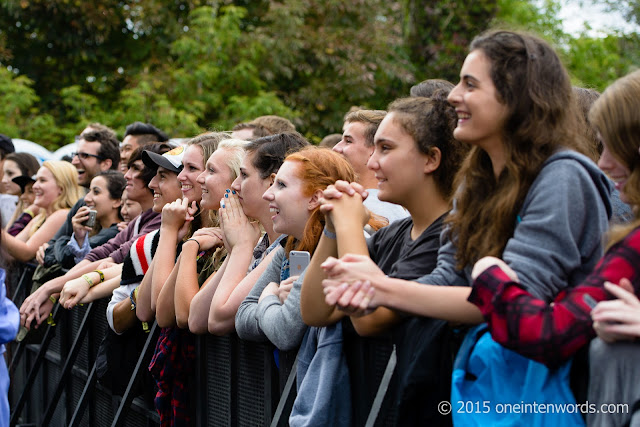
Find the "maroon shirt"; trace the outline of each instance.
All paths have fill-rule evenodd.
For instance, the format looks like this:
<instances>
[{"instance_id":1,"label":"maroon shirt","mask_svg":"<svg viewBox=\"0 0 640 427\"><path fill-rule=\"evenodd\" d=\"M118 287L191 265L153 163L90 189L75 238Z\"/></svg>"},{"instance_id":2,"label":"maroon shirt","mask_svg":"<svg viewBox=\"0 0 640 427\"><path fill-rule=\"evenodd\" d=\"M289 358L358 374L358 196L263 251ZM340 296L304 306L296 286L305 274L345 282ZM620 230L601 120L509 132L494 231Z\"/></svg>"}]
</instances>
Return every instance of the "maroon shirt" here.
<instances>
[{"instance_id":1,"label":"maroon shirt","mask_svg":"<svg viewBox=\"0 0 640 427\"><path fill-rule=\"evenodd\" d=\"M7 232L14 237L18 235L28 224L33 218L31 214L25 211L20 215L10 227Z\"/></svg>"},{"instance_id":2,"label":"maroon shirt","mask_svg":"<svg viewBox=\"0 0 640 427\"><path fill-rule=\"evenodd\" d=\"M160 228L161 222L161 215L149 209L140 214L138 217L130 222L127 227L106 243L94 249L86 255L84 259L92 262L110 257L112 257L115 263L122 263L130 248L137 238L150 232Z\"/></svg>"}]
</instances>

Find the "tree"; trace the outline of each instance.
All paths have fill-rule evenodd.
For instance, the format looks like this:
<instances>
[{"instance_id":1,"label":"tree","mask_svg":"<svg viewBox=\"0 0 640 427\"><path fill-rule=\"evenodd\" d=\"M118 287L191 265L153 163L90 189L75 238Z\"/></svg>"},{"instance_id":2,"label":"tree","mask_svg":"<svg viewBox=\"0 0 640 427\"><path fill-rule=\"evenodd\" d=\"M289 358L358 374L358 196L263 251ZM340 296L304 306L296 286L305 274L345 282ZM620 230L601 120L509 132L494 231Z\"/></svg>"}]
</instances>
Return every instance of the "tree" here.
<instances>
[{"instance_id":1,"label":"tree","mask_svg":"<svg viewBox=\"0 0 640 427\"><path fill-rule=\"evenodd\" d=\"M441 0L427 2L422 0L404 0L405 24L405 35L408 47L411 53L411 59L418 69L419 80L430 78L442 78L455 83L458 79L459 71L468 51L468 47L473 37L489 28L490 24L498 9L496 0L461 0L457 1Z\"/></svg>"},{"instance_id":2,"label":"tree","mask_svg":"<svg viewBox=\"0 0 640 427\"><path fill-rule=\"evenodd\" d=\"M286 2L271 2L269 10L254 35L269 54L260 68L262 77L291 108L300 114L301 120L297 123L305 130L320 137L341 130L344 115L353 104L382 109L393 99L408 93L408 86L414 82L413 69L403 45L400 10L396 3L377 0L366 1L362 0L349 1L290 0Z\"/></svg>"}]
</instances>

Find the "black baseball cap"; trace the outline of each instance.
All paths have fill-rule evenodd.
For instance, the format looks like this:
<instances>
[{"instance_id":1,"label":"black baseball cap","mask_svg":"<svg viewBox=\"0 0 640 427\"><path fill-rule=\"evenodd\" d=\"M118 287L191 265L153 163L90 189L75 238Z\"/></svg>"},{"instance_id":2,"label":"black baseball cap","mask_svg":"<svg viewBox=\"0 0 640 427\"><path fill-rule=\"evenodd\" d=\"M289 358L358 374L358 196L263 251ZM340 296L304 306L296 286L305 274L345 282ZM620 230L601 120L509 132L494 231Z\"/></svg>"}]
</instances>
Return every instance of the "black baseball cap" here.
<instances>
[{"instance_id":1,"label":"black baseball cap","mask_svg":"<svg viewBox=\"0 0 640 427\"><path fill-rule=\"evenodd\" d=\"M143 162L147 167L155 170L159 167L162 167L168 170L176 173L180 173L183 167L182 163L182 159L184 155L185 147L183 146L178 146L161 155L150 151L144 150L142 154L142 158Z\"/></svg>"},{"instance_id":2,"label":"black baseball cap","mask_svg":"<svg viewBox=\"0 0 640 427\"><path fill-rule=\"evenodd\" d=\"M30 183L35 183L35 175L32 177L25 175L21 175L23 176L18 176L13 178L12 181L18 185L20 186L22 194L23 193L24 193L26 186Z\"/></svg>"}]
</instances>

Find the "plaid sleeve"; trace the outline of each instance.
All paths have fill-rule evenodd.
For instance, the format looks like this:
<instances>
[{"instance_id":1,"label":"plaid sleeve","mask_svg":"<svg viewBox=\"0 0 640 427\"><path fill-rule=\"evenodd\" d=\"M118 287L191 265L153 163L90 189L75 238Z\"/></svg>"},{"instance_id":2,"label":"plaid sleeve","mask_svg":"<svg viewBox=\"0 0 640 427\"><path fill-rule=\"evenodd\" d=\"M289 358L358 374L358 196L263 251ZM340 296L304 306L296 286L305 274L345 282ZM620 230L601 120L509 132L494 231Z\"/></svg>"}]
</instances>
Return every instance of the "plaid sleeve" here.
<instances>
[{"instance_id":1,"label":"plaid sleeve","mask_svg":"<svg viewBox=\"0 0 640 427\"><path fill-rule=\"evenodd\" d=\"M591 309L584 299L586 293L598 302L610 298L603 286L605 281L617 284L623 278L630 278L637 295L640 291L640 282L637 269L640 264L640 233L635 229L627 238L610 249L591 274L582 284L558 294L551 304L534 297L519 284L511 280L497 265L486 270L475 280L469 300L479 308L488 324L493 338L499 343L523 355L552 367L561 364L572 356L592 339L594 335L590 313Z\"/></svg>"}]
</instances>

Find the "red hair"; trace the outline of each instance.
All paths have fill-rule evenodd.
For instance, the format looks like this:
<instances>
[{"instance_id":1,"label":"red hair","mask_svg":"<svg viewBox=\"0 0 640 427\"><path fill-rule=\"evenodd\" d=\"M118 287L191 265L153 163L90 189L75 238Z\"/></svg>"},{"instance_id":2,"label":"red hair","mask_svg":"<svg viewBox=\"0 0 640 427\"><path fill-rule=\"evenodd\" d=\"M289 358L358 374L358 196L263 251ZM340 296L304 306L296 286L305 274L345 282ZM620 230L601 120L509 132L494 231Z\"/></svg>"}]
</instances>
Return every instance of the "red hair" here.
<instances>
[{"instance_id":1,"label":"red hair","mask_svg":"<svg viewBox=\"0 0 640 427\"><path fill-rule=\"evenodd\" d=\"M302 181L303 194L309 198L317 191L322 191L339 180L350 182L356 182L356 174L349 162L341 155L327 148L308 147L286 157L284 161L291 161L298 162L297 175ZM297 241L292 235L288 238L285 249L287 253L291 250L300 250L307 251L312 255L321 236L325 222L324 215L317 206L312 212L305 226L302 241ZM369 224L376 230L388 224L385 219L373 214Z\"/></svg>"}]
</instances>

